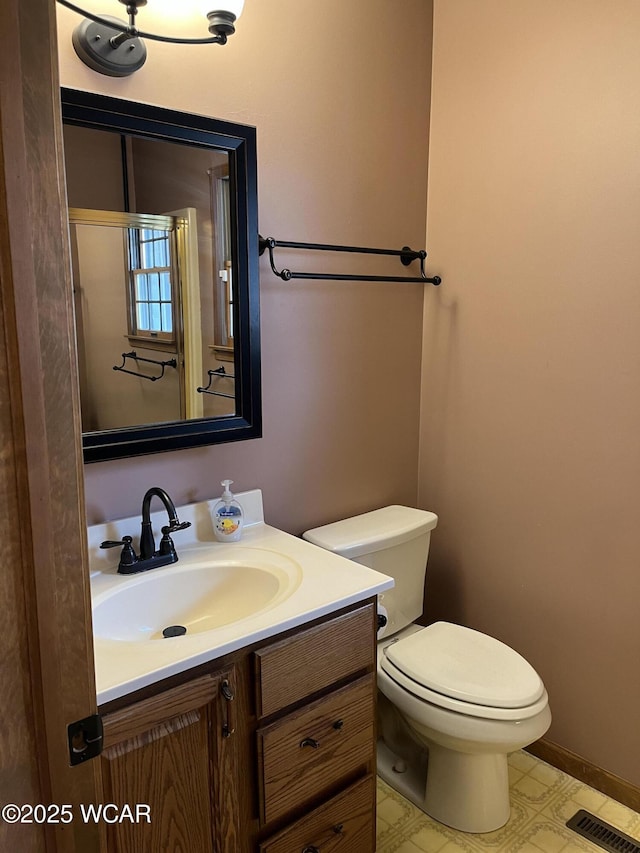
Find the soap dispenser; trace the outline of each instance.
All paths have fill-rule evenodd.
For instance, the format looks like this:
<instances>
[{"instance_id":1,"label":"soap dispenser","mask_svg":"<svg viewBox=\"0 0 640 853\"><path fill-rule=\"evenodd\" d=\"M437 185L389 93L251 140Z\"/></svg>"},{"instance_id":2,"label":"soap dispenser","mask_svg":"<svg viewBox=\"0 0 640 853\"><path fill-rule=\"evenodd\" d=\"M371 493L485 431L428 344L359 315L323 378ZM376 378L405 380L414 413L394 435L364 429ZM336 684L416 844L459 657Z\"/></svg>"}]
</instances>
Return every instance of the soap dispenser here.
<instances>
[{"instance_id":1,"label":"soap dispenser","mask_svg":"<svg viewBox=\"0 0 640 853\"><path fill-rule=\"evenodd\" d=\"M234 542L240 539L242 532L244 520L242 508L231 492L229 487L234 482L230 480L224 480L220 482L224 489L221 498L216 504L213 511L214 534L217 540L223 542Z\"/></svg>"}]
</instances>

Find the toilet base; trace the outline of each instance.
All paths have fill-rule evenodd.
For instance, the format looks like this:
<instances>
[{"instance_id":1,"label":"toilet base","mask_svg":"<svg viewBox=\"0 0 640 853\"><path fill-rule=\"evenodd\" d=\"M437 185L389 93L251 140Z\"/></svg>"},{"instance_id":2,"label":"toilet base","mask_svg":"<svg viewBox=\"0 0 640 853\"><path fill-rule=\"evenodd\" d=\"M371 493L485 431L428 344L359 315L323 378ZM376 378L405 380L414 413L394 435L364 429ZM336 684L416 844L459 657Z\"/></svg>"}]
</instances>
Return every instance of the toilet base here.
<instances>
[{"instance_id":1,"label":"toilet base","mask_svg":"<svg viewBox=\"0 0 640 853\"><path fill-rule=\"evenodd\" d=\"M399 793L435 820L457 830L470 833L484 833L496 830L508 821L510 814L507 756L503 754L472 754L453 751L433 743L429 744L429 764L409 764L405 772L397 772L394 768L400 760L382 740L377 743L378 775Z\"/></svg>"},{"instance_id":2,"label":"toilet base","mask_svg":"<svg viewBox=\"0 0 640 853\"><path fill-rule=\"evenodd\" d=\"M423 808L425 812L440 822L459 830L471 833L484 833L493 831L503 826L509 820L510 810L507 756L503 754L479 753L472 754L454 751L435 744L429 744L429 762Z\"/></svg>"}]
</instances>

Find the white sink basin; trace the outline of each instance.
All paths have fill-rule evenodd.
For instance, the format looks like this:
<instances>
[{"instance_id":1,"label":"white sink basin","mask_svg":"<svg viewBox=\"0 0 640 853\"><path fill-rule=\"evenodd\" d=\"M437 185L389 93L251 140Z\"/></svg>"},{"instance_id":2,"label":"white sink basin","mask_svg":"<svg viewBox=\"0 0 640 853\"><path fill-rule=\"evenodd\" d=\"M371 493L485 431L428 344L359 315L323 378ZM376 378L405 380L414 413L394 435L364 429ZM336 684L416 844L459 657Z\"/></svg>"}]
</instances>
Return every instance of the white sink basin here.
<instances>
[{"instance_id":1,"label":"white sink basin","mask_svg":"<svg viewBox=\"0 0 640 853\"><path fill-rule=\"evenodd\" d=\"M96 638L119 641L134 641L163 640L168 643L184 642L184 637L209 631L246 619L274 606L289 597L300 584L302 574L299 564L276 555L261 558L216 561L208 564L184 565L179 563L131 576L119 576L122 582L93 599L93 627ZM172 626L181 626L187 629L183 636L165 638L162 631Z\"/></svg>"}]
</instances>

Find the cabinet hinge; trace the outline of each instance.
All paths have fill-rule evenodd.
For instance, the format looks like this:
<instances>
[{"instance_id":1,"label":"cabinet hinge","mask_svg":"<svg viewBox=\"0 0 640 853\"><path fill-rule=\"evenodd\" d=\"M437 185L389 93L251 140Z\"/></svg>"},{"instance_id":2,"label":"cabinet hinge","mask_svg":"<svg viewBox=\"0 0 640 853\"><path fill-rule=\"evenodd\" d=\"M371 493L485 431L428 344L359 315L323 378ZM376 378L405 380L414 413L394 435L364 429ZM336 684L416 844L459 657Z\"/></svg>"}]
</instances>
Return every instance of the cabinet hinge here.
<instances>
[{"instance_id":1,"label":"cabinet hinge","mask_svg":"<svg viewBox=\"0 0 640 853\"><path fill-rule=\"evenodd\" d=\"M95 714L68 725L68 736L70 765L75 766L101 754L103 742L103 726L102 719L99 714Z\"/></svg>"}]
</instances>

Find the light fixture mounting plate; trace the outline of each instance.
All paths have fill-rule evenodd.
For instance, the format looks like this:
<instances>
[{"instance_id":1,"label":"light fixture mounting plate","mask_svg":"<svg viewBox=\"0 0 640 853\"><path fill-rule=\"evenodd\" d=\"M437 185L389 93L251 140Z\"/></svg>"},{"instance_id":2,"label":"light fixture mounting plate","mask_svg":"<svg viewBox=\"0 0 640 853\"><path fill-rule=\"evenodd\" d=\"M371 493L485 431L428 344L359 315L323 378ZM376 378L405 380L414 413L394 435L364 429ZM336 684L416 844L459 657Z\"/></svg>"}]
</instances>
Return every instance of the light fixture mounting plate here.
<instances>
[{"instance_id":1,"label":"light fixture mounting plate","mask_svg":"<svg viewBox=\"0 0 640 853\"><path fill-rule=\"evenodd\" d=\"M85 19L73 31L72 40L75 51L81 60L95 71L113 77L123 77L131 75L142 67L146 60L147 52L144 42L139 37L132 37L113 47L111 39L121 35L121 30L108 25ZM126 23L114 17L104 16L104 20L126 27Z\"/></svg>"}]
</instances>

